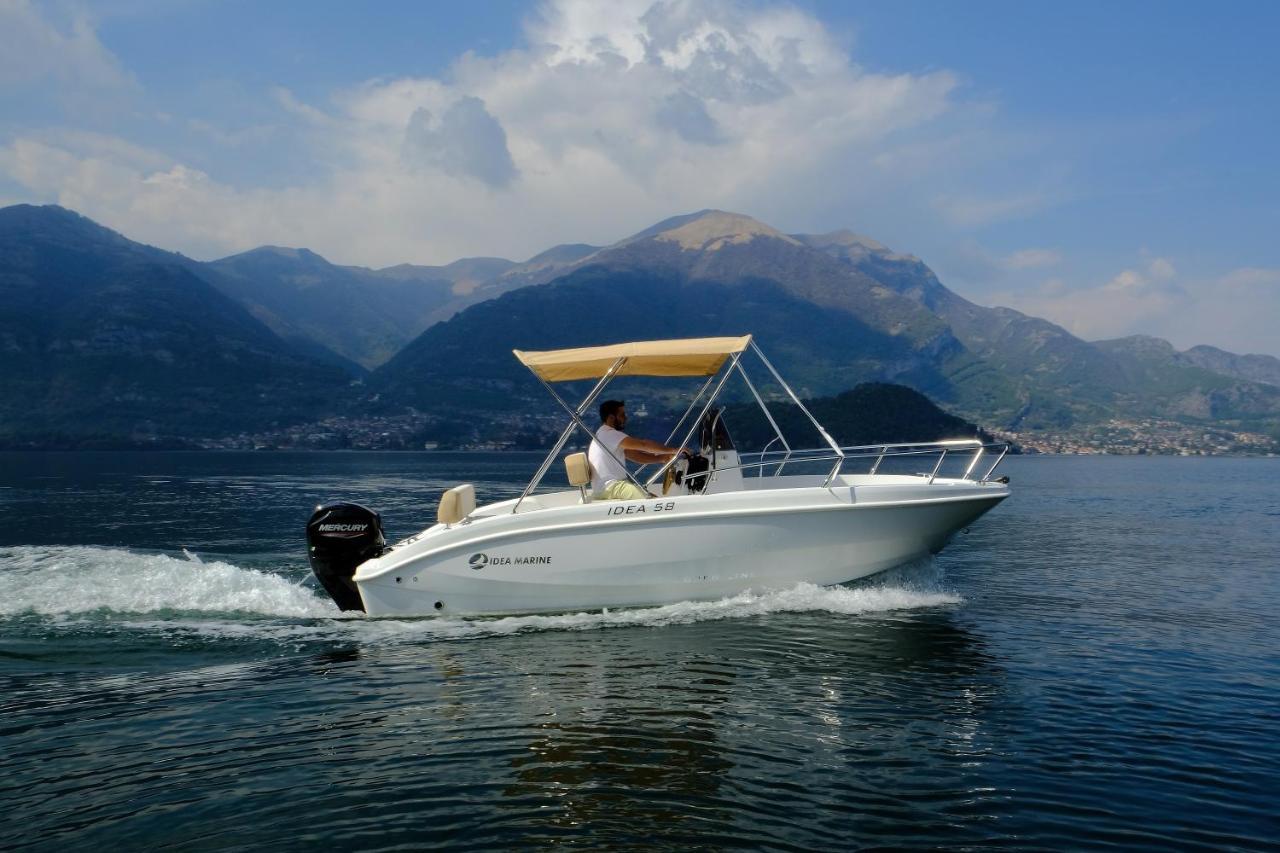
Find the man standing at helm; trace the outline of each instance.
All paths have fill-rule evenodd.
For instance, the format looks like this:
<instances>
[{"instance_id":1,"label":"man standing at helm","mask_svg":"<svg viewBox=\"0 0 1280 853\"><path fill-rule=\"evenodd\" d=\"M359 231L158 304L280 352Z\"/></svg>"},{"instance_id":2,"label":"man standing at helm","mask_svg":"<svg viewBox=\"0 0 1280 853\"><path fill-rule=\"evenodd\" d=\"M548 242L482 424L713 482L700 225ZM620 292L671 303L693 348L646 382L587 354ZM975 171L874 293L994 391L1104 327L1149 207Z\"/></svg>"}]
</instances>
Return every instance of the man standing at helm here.
<instances>
[{"instance_id":1,"label":"man standing at helm","mask_svg":"<svg viewBox=\"0 0 1280 853\"><path fill-rule=\"evenodd\" d=\"M592 474L592 487L596 499L613 500L632 500L650 497L644 490L628 479L624 461L629 460L640 464L665 463L679 454L689 455L687 451L672 447L653 441L629 436L624 432L627 416L624 401L608 400L600 405L599 412L602 423L589 447L588 456Z\"/></svg>"}]
</instances>

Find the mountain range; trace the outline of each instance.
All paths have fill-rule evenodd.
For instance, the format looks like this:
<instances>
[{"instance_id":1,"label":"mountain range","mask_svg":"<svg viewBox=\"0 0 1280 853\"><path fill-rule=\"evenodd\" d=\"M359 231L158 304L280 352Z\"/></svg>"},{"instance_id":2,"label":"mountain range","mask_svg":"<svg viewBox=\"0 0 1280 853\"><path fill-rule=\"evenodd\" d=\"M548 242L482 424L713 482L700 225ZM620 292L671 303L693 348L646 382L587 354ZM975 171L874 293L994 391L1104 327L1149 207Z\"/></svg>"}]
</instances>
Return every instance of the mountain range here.
<instances>
[{"instance_id":1,"label":"mountain range","mask_svg":"<svg viewBox=\"0 0 1280 853\"><path fill-rule=\"evenodd\" d=\"M323 346L367 372L384 363L429 326L448 319L463 308L520 287L545 282L595 247L557 246L521 264L499 258L468 258L443 266L400 265L377 270L360 267L334 265L309 250L266 246L203 265L199 274L224 293L232 297L281 337L304 346Z\"/></svg>"},{"instance_id":2,"label":"mountain range","mask_svg":"<svg viewBox=\"0 0 1280 853\"><path fill-rule=\"evenodd\" d=\"M306 418L350 387L349 373L289 345L228 296L191 271L191 261L140 245L64 209L19 206L0 209L0 344L5 368L0 384L0 433L8 444L83 446L87 441L170 444L181 439L278 426Z\"/></svg>"},{"instance_id":3,"label":"mountain range","mask_svg":"<svg viewBox=\"0 0 1280 853\"><path fill-rule=\"evenodd\" d=\"M445 266L402 265L379 269L336 265L305 249L266 247L207 263L136 243L63 208L22 205L0 209L0 345L9 357L0 407L0 441L39 444L42 436L191 440L266 430L333 417L358 418L424 411L454 423L492 424L549 411L544 391L511 356L511 349L541 349L638 339L750 333L803 396L832 396L868 381L909 385L969 420L1034 441L1037 436L1083 436L1098 428L1139 433L1159 423L1194 433L1210 428L1260 450L1280 440L1280 359L1197 346L1182 353L1163 340L1141 337L1087 343L1048 321L1007 309L978 306L946 288L922 261L845 230L820 235L786 234L743 215L709 210L668 219L610 246L562 244L521 263L498 258L467 258ZM677 402L639 381L620 391L648 394L658 407Z\"/></svg>"}]
</instances>

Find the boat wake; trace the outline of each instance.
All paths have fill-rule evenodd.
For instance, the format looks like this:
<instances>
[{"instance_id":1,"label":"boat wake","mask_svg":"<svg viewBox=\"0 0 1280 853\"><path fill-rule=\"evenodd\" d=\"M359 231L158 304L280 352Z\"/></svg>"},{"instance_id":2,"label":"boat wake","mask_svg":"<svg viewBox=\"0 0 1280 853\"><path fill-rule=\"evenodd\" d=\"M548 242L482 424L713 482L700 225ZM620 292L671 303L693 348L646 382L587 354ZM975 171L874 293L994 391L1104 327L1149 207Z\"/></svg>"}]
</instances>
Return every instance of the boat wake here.
<instances>
[{"instance_id":1,"label":"boat wake","mask_svg":"<svg viewBox=\"0 0 1280 853\"><path fill-rule=\"evenodd\" d=\"M208 638L294 641L317 640L388 642L461 639L545 631L578 631L636 627L656 627L792 613L827 613L850 616L953 605L962 599L941 587L932 563L896 570L871 583L854 586L824 587L803 583L786 590L749 592L710 602L685 602L653 607L560 614L477 618L439 617L406 620L374 619L343 613L305 583L272 572L240 567L224 561L206 561L184 550L182 556L83 546L0 548L0 618L47 617L40 621L84 629L97 620L109 620L113 628Z\"/></svg>"},{"instance_id":2,"label":"boat wake","mask_svg":"<svg viewBox=\"0 0 1280 853\"><path fill-rule=\"evenodd\" d=\"M142 553L122 549L76 546L29 547L0 548L0 617L28 613L50 616L84 614L103 610L118 613L153 613L159 611L187 611L221 613L240 613L293 618L318 618L337 615L337 608L310 589L280 575L240 567L221 561L206 562L184 550L182 556Z\"/></svg>"}]
</instances>

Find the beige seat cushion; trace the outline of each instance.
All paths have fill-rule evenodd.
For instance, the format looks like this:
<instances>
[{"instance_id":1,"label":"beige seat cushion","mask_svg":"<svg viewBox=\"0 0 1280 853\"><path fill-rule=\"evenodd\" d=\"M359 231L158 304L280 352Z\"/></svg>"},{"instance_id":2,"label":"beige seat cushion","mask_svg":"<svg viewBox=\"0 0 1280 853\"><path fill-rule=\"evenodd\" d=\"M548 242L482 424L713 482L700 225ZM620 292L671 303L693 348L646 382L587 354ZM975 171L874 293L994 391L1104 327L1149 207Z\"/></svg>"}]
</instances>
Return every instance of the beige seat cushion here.
<instances>
[{"instance_id":1,"label":"beige seat cushion","mask_svg":"<svg viewBox=\"0 0 1280 853\"><path fill-rule=\"evenodd\" d=\"M438 521L443 524L450 525L460 522L472 513L476 507L475 492L472 484L462 484L444 492L440 501L438 513Z\"/></svg>"},{"instance_id":2,"label":"beige seat cushion","mask_svg":"<svg viewBox=\"0 0 1280 853\"><path fill-rule=\"evenodd\" d=\"M580 487L591 483L591 471L586 452L578 452L565 457L564 462L569 483L574 487Z\"/></svg>"}]
</instances>

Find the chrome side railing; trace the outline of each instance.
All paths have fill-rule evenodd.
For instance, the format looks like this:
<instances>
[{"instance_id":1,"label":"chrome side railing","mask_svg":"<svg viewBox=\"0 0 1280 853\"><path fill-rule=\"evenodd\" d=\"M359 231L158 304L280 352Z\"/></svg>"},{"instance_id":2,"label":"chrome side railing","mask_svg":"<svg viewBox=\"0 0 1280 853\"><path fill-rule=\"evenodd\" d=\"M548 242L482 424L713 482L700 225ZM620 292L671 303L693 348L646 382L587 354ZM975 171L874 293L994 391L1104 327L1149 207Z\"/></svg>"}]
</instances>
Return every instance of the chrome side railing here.
<instances>
[{"instance_id":1,"label":"chrome side railing","mask_svg":"<svg viewBox=\"0 0 1280 853\"><path fill-rule=\"evenodd\" d=\"M774 451L764 450L758 453L743 453L741 457L756 457L754 462L742 461L738 467L745 470L755 468L759 478L766 467L775 466L773 476L778 476L781 470L779 463L785 460L788 465L836 461L840 463L825 479L824 486L828 486L856 460L870 460L867 475L876 475L886 461L910 458L937 457L930 471L920 473L931 484L936 480L949 456L969 455L960 479L984 482L989 481L1011 446L1003 442L986 442L976 439L961 439L933 442L886 444L841 447L838 454L824 449ZM988 458L997 449L994 459L980 476L975 476L984 458Z\"/></svg>"},{"instance_id":2,"label":"chrome side railing","mask_svg":"<svg viewBox=\"0 0 1280 853\"><path fill-rule=\"evenodd\" d=\"M824 477L823 486L828 488L837 475L855 472L858 459L868 464L864 471L869 475L876 475L885 463L912 459L929 460L933 464L926 470L912 472L933 484L940 475L946 460L969 454L959 479L982 483L990 480L1010 449L1010 444L1002 442L985 442L976 439L853 446L840 447L840 455L827 448L768 450L740 454L740 464L722 467L697 475L714 482L716 473L741 469L745 478L752 469L756 471L756 477L769 479L781 476L784 463L791 475L807 463L838 463L834 475L827 470L812 472L811 476ZM563 486L549 486L548 491L561 491ZM974 476L979 469L985 469L980 476ZM649 478L646 484L651 486L655 479ZM745 461L742 457L752 457L755 461ZM994 459L988 464L982 464L985 459ZM529 497L527 492L520 500Z\"/></svg>"}]
</instances>

